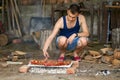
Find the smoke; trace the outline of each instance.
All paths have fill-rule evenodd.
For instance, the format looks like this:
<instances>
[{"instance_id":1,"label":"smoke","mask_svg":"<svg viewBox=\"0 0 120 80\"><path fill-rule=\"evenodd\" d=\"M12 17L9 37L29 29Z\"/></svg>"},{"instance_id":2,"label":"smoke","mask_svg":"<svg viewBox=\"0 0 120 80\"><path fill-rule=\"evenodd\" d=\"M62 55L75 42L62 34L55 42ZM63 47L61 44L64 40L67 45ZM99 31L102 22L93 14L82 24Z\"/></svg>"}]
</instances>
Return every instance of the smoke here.
<instances>
[{"instance_id":1,"label":"smoke","mask_svg":"<svg viewBox=\"0 0 120 80\"><path fill-rule=\"evenodd\" d=\"M40 31L42 29L51 29L52 28L52 24L51 19L50 17L32 17L30 21L30 34L33 32Z\"/></svg>"}]
</instances>

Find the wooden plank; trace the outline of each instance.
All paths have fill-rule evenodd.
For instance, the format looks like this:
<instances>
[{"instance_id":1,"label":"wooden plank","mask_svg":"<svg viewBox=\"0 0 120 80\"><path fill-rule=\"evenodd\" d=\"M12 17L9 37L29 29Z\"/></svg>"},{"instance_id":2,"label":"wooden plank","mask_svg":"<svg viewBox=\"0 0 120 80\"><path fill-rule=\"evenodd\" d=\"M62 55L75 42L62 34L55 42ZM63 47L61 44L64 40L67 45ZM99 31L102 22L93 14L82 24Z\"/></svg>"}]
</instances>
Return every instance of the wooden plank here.
<instances>
[{"instance_id":1,"label":"wooden plank","mask_svg":"<svg viewBox=\"0 0 120 80\"><path fill-rule=\"evenodd\" d=\"M13 3L13 0L10 0L13 10L14 15L16 22L19 34L20 38L22 35L21 31L20 26L17 15L15 11L15 7Z\"/></svg>"},{"instance_id":2,"label":"wooden plank","mask_svg":"<svg viewBox=\"0 0 120 80\"><path fill-rule=\"evenodd\" d=\"M109 8L120 8L120 6L113 6L107 5L104 7Z\"/></svg>"},{"instance_id":3,"label":"wooden plank","mask_svg":"<svg viewBox=\"0 0 120 80\"><path fill-rule=\"evenodd\" d=\"M90 38L92 41L93 37L93 29L94 17L94 9L92 8L90 12L91 14L91 25L90 31L91 33Z\"/></svg>"},{"instance_id":4,"label":"wooden plank","mask_svg":"<svg viewBox=\"0 0 120 80\"><path fill-rule=\"evenodd\" d=\"M20 11L17 4L16 0L14 0L16 12L17 12L19 17L20 17Z\"/></svg>"},{"instance_id":5,"label":"wooden plank","mask_svg":"<svg viewBox=\"0 0 120 80\"><path fill-rule=\"evenodd\" d=\"M23 62L17 62L11 61L7 61L7 64L23 64Z\"/></svg>"},{"instance_id":6,"label":"wooden plank","mask_svg":"<svg viewBox=\"0 0 120 80\"><path fill-rule=\"evenodd\" d=\"M115 48L120 48L120 28L116 28L112 30L112 47Z\"/></svg>"},{"instance_id":7,"label":"wooden plank","mask_svg":"<svg viewBox=\"0 0 120 80\"><path fill-rule=\"evenodd\" d=\"M7 18L8 24L8 28L10 32L12 30L11 25L10 13L9 9L10 9L8 2L9 4L8 0L6 0L6 4L7 16L8 20Z\"/></svg>"},{"instance_id":8,"label":"wooden plank","mask_svg":"<svg viewBox=\"0 0 120 80\"><path fill-rule=\"evenodd\" d=\"M107 35L107 23L108 25L107 20L108 17L107 14L108 16L107 12L107 8L105 8L105 2L102 7L103 13L102 12L103 17L102 24L102 43L106 43Z\"/></svg>"},{"instance_id":9,"label":"wooden plank","mask_svg":"<svg viewBox=\"0 0 120 80\"><path fill-rule=\"evenodd\" d=\"M4 0L2 0L2 24L4 24Z\"/></svg>"}]
</instances>

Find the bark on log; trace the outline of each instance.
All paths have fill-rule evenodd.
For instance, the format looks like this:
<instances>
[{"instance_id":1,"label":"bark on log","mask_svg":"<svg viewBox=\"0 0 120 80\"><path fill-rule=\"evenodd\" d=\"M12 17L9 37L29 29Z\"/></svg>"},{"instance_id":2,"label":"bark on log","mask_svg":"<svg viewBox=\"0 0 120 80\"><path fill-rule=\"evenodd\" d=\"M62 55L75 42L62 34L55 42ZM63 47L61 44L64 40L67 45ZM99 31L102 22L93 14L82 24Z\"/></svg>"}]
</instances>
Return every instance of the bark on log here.
<instances>
[{"instance_id":1,"label":"bark on log","mask_svg":"<svg viewBox=\"0 0 120 80\"><path fill-rule=\"evenodd\" d=\"M8 43L8 39L7 35L3 34L0 34L0 46L4 46Z\"/></svg>"}]
</instances>

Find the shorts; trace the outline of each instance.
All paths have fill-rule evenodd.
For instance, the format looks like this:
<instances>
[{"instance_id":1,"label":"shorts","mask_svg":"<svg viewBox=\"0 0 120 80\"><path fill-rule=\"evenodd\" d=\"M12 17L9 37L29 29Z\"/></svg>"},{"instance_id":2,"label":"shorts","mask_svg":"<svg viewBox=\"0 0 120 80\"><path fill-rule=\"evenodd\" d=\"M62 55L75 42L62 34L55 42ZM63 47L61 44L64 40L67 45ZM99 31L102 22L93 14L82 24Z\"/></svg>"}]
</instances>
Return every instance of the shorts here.
<instances>
[{"instance_id":1,"label":"shorts","mask_svg":"<svg viewBox=\"0 0 120 80\"><path fill-rule=\"evenodd\" d=\"M70 44L68 43L66 50L71 51L75 50L75 49L77 46L78 40L81 38L77 37L75 38L74 38L73 42ZM58 49L58 41L59 37L57 37L56 41L56 45Z\"/></svg>"}]
</instances>

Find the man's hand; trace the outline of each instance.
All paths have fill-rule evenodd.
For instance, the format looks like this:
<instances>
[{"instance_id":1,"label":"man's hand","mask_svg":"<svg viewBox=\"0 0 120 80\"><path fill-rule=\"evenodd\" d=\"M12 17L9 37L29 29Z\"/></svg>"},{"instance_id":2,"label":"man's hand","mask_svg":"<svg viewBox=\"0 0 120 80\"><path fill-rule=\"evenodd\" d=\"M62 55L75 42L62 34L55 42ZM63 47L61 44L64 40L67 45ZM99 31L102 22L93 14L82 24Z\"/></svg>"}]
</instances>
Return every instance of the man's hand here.
<instances>
[{"instance_id":1,"label":"man's hand","mask_svg":"<svg viewBox=\"0 0 120 80\"><path fill-rule=\"evenodd\" d=\"M43 49L43 54L45 58L49 58L50 57L47 51Z\"/></svg>"},{"instance_id":2,"label":"man's hand","mask_svg":"<svg viewBox=\"0 0 120 80\"><path fill-rule=\"evenodd\" d=\"M74 34L72 34L68 39L67 41L70 45L71 44L73 40L76 36L75 32Z\"/></svg>"}]
</instances>

